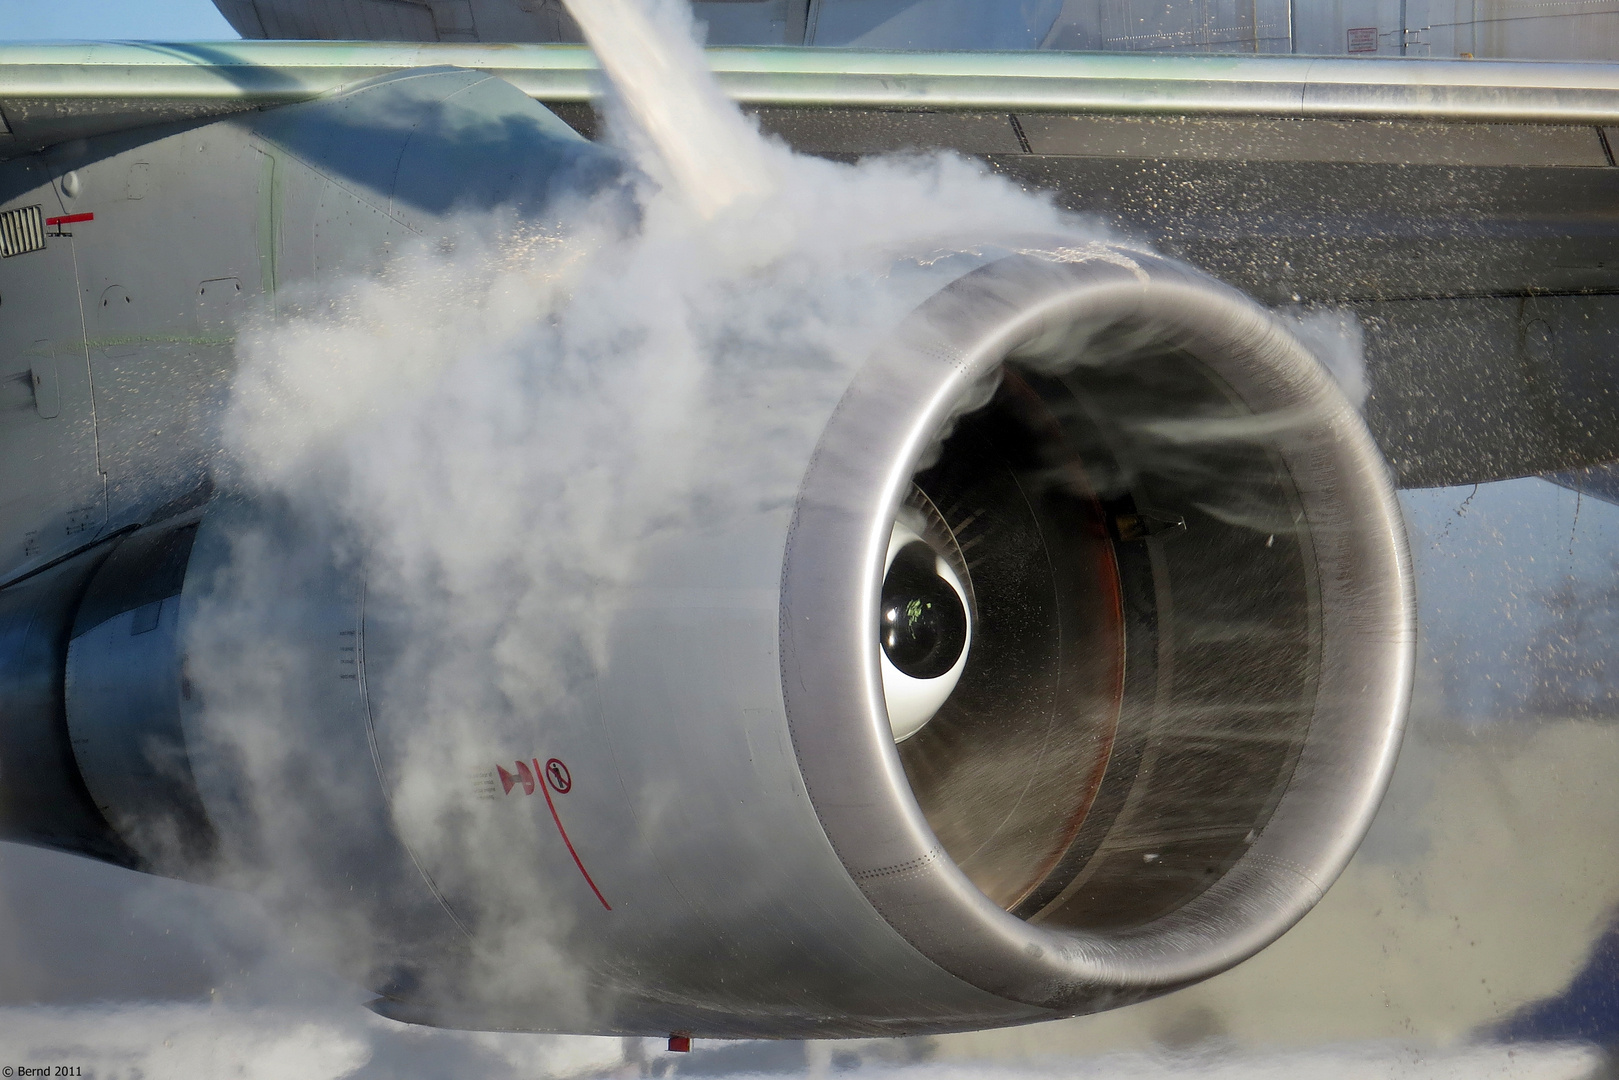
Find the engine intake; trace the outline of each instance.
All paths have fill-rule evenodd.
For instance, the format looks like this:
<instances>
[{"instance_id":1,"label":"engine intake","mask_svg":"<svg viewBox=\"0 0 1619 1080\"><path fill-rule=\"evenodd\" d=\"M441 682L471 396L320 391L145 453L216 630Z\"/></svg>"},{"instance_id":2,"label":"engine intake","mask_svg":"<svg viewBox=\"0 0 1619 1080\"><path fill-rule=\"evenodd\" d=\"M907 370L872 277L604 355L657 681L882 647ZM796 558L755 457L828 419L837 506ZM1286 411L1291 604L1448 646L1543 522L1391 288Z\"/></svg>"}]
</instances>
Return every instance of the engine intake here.
<instances>
[{"instance_id":1,"label":"engine intake","mask_svg":"<svg viewBox=\"0 0 1619 1080\"><path fill-rule=\"evenodd\" d=\"M859 375L827 429L804 484L783 571L782 653L788 720L810 797L835 850L866 897L908 942L962 980L1021 1002L1075 1012L1122 1004L1209 976L1258 951L1303 916L1342 869L1367 827L1392 769L1409 690L1414 634L1408 553L1387 471L1361 421L1318 362L1246 299L1162 259L1115 251L1079 262L1013 256L963 277L924 304ZM896 702L887 660L889 612L895 530L923 517L941 577L954 565L972 637L950 686L920 723L909 693Z\"/></svg>"}]
</instances>

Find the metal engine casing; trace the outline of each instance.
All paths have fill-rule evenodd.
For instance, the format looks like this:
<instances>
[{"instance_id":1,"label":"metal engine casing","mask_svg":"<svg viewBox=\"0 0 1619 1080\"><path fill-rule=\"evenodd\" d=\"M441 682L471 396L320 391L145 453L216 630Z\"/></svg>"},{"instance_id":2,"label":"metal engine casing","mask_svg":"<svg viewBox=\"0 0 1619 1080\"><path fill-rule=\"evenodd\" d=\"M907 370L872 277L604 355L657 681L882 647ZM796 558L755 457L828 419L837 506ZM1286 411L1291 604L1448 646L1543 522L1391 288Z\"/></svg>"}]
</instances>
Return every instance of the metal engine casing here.
<instances>
[{"instance_id":1,"label":"metal engine casing","mask_svg":"<svg viewBox=\"0 0 1619 1080\"><path fill-rule=\"evenodd\" d=\"M482 771L459 777L467 846L500 851L503 863L470 871L451 852L427 847L399 804L414 725L407 617L368 587L363 562L333 560L330 539L282 508L219 499L187 516L156 520L0 592L0 632L8 636L8 731L0 765L50 759L60 802L24 838L151 870L262 891L286 911L331 915L357 939L331 959L381 993L376 1010L405 1021L483 1028L728 1037L816 1037L916 1034L1031 1022L1129 1003L1216 973L1262 948L1308 911L1354 852L1389 777L1409 691L1414 634L1409 563L1389 477L1362 423L1318 363L1252 302L1187 268L1134 251L1038 247L972 268L925 302L863 365L814 444L781 467L796 500L659 535L609 597L601 663L568 665L566 705L472 732ZM913 479L962 456L950 440L1019 385L1075 404L1076 443L1052 442L1092 477L1095 544L1120 574L1118 691L1093 794L1050 875L1013 898L1057 897L1021 918L990 899L938 836L887 725L875 628L884 547ZM1164 868L1201 877L1160 889L1144 922L1092 913L1063 926L1060 897L1105 862L1114 913ZM1257 624L1273 603L1285 646L1242 629L1216 665L1198 632L1222 609ZM1253 518L1225 479L1197 471L1241 443L1265 512ZM1202 833L1198 808L1211 806L1207 763L1242 761L1259 761ZM262 128L293 151L260 174L283 186L307 128L271 111ZM1231 710L1261 689L1279 703L1274 740ZM1196 391L1153 407L1136 370L1185 377ZM242 573L260 575L254 618L224 619ZM229 726L274 740L273 758L243 762ZM472 77L440 72L397 83L420 98L439 79L448 98ZM499 893L527 907L509 918L487 897L509 877L533 888ZM306 110L356 122L342 98ZM1074 859L1085 819L1101 823ZM199 654L231 661L198 670Z\"/></svg>"},{"instance_id":2,"label":"metal engine casing","mask_svg":"<svg viewBox=\"0 0 1619 1080\"><path fill-rule=\"evenodd\" d=\"M798 504L651 549L613 605L606 665L582 674L576 709L532 717L527 742L492 748L482 799L488 813L533 817L534 848L511 855L541 868L553 960L588 973L571 1000L493 998L464 982L484 941L472 880L434 865L390 816L394 773L411 718L389 691L398 644L355 571L321 567L318 545L279 524L253 535L241 523L268 520L263 510L216 503L199 520L133 534L92 579L88 600L77 628L68 655L67 718L86 783L124 839L157 869L198 866L150 839L154 807L195 823L194 805L236 852L259 850L274 868L295 841L302 887L384 929L390 963L368 969L384 996L375 1007L402 1020L480 1027L650 1033L685 1030L704 1037L917 1033L1021 1022L1119 1005L1195 981L1255 953L1310 908L1351 854L1377 803L1397 746L1411 662L1409 584L1397 513L1377 459L1328 377L1262 311L1173 265L1131 254L1132 264L1012 257L964 276L925 305L857 376L810 459ZM1212 885L1143 925L1087 930L1035 924L1001 910L966 878L927 826L887 730L872 627L881 544L918 459L999 364L1039 368L1078 336L1141 318L1209 365L1257 416L1286 415L1264 437L1293 485L1317 631L1306 732L1258 835ZM296 707L269 711L289 752L278 768L303 779L300 825L267 838L244 814L241 773L220 766L185 658L137 666L122 658L145 637L184 648L197 607L244 561L241 536L278 537L283 600L252 645L305 673ZM1160 549L1146 558L1157 604L1151 701L1176 716L1175 655L1176 545L1196 542L1197 518L1182 531L1113 542ZM120 775L106 738L134 748L181 729L195 769ZM156 597L176 584L173 535L192 533L179 598ZM543 775L550 760L566 763L566 791ZM1131 783L1149 787L1139 753Z\"/></svg>"}]
</instances>

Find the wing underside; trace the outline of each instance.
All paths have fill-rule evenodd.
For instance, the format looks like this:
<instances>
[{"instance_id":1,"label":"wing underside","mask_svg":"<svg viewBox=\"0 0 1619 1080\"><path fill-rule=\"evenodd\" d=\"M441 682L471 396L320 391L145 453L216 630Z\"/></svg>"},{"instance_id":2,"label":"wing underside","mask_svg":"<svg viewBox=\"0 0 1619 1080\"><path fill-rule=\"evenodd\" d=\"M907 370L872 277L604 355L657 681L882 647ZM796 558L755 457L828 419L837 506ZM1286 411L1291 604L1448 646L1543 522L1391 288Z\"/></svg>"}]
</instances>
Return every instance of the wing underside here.
<instances>
[{"instance_id":1,"label":"wing underside","mask_svg":"<svg viewBox=\"0 0 1619 1080\"><path fill-rule=\"evenodd\" d=\"M850 160L866 155L947 150L973 157L1019 184L1046 189L1113 236L1129 236L1191 263L1274 306L1352 313L1362 332L1369 385L1366 416L1403 486L1435 486L1583 468L1619 459L1619 404L1607 373L1619 316L1614 205L1619 204L1619 71L1609 65L1056 53L896 53L832 50L719 48L708 52L722 86L767 132L803 152ZM503 46L312 42L237 42L220 44L23 46L0 49L0 156L18 156L111 132L195 123L312 98L361 80L408 69L451 66L484 70L510 81L589 137L597 135L601 79L588 49L565 45Z\"/></svg>"}]
</instances>

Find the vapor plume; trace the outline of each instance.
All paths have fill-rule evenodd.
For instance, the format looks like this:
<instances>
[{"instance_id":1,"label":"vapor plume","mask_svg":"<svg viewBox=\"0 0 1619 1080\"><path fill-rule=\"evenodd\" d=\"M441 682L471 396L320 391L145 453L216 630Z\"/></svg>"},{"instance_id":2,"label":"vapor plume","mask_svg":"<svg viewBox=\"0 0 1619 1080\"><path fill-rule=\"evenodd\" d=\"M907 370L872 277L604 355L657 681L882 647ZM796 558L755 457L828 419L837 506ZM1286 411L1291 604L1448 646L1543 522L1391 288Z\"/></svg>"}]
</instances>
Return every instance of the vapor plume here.
<instances>
[{"instance_id":1,"label":"vapor plume","mask_svg":"<svg viewBox=\"0 0 1619 1080\"><path fill-rule=\"evenodd\" d=\"M241 332L218 485L242 506L190 625L189 665L205 714L197 720L203 787L234 792L209 804L227 832L222 880L253 890L355 979L403 998L492 1007L520 1003L512 1021L587 1030L613 992L588 977L591 940L557 890L579 887L519 853L537 851L551 821L497 799L493 764L555 732L588 726L595 675L606 667L617 597L673 538L720 534L741 519L785 521L817 439L857 367L907 312L967 268L1036 243L1059 259L1122 259L1091 226L953 154L867 159L853 165L800 156L763 138L713 84L681 4L613 0L572 5L614 86L608 137L631 166L625 189L582 193L533 218L501 213L451 219L376 275L291 288ZM364 605L363 687L331 689L330 656L308 645L354 631ZM668 810L659 791L626 791L638 821L655 823Z\"/></svg>"},{"instance_id":2,"label":"vapor plume","mask_svg":"<svg viewBox=\"0 0 1619 1080\"><path fill-rule=\"evenodd\" d=\"M209 807L227 819L226 880L253 890L357 980L410 998L464 1003L522 1003L521 1015L564 1027L588 1025L604 1006L585 976L589 945L557 891L579 885L518 854L540 849L550 820L482 796L496 784L492 765L586 717L593 675L606 665L614 599L663 542L792 506L807 457L854 370L905 313L986 251L1015 250L1017 237L1053 236L1078 246L1095 235L1052 206L952 154L839 164L800 156L761 138L714 86L686 29L617 3L580 12L619 94L610 138L632 164L630 216L621 189L580 196L542 220L499 214L455 219L375 276L282 291L277 310L242 331L219 482L244 507L191 625L189 662L199 699L204 785L240 793ZM308 640L343 633L364 598L366 702L343 705ZM387 814L367 803L369 758L384 779ZM641 821L664 814L657 792L629 792ZM406 842L387 870L390 829Z\"/></svg>"},{"instance_id":3,"label":"vapor plume","mask_svg":"<svg viewBox=\"0 0 1619 1080\"><path fill-rule=\"evenodd\" d=\"M567 7L586 38L638 132L655 146L655 155L640 155L642 166L668 177L703 218L710 218L737 201L767 198L775 184L767 154L756 134L724 97L708 72L702 52L695 39L689 6L664 0L569 0Z\"/></svg>"}]
</instances>

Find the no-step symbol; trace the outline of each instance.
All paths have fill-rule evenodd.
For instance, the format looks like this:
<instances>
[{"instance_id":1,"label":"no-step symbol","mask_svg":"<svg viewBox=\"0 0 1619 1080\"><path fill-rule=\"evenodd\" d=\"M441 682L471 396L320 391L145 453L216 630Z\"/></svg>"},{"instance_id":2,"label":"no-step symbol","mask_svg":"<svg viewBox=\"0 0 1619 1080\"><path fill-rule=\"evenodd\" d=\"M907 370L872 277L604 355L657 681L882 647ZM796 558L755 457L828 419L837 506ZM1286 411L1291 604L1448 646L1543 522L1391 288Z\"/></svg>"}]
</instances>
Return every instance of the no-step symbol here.
<instances>
[{"instance_id":1,"label":"no-step symbol","mask_svg":"<svg viewBox=\"0 0 1619 1080\"><path fill-rule=\"evenodd\" d=\"M546 762L544 771L552 789L559 794L566 794L572 789L571 775L567 767L560 759L552 758Z\"/></svg>"}]
</instances>

